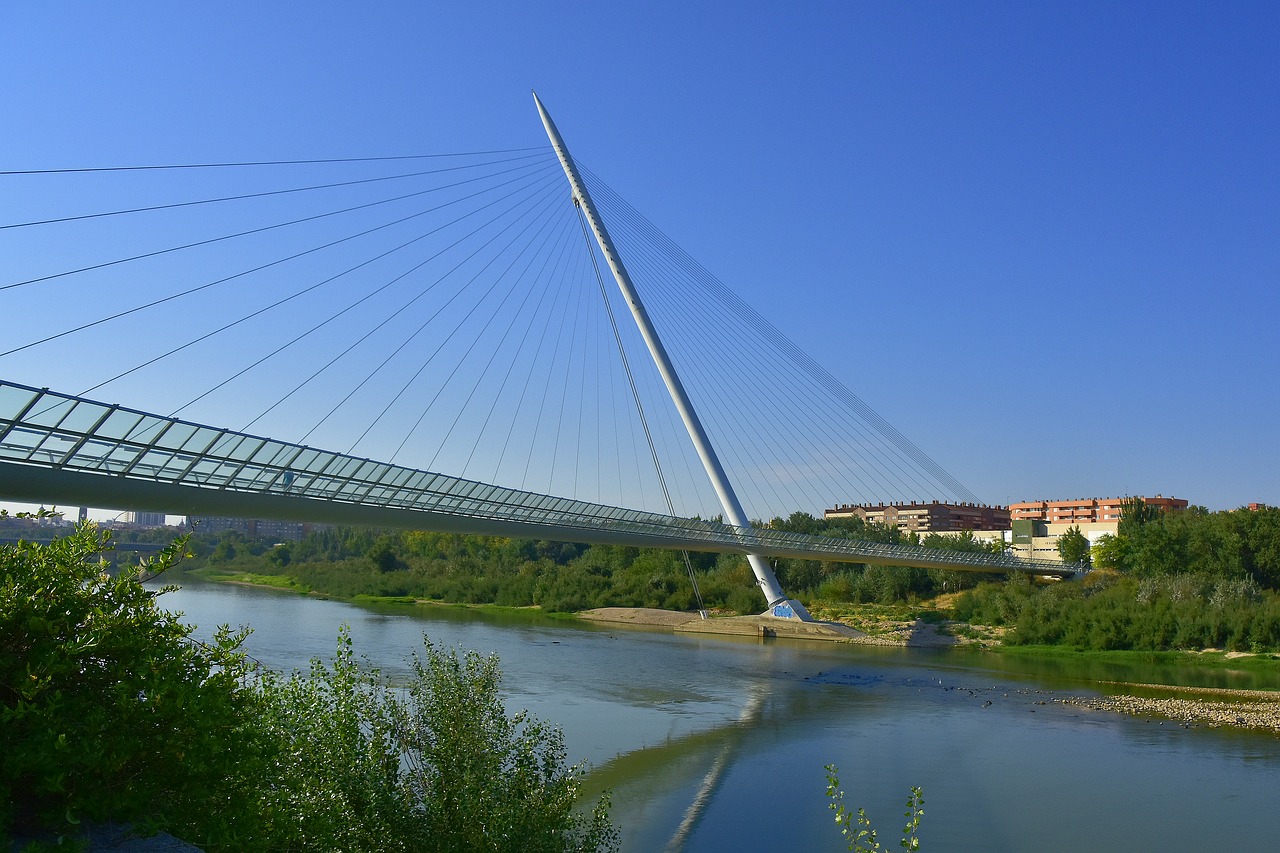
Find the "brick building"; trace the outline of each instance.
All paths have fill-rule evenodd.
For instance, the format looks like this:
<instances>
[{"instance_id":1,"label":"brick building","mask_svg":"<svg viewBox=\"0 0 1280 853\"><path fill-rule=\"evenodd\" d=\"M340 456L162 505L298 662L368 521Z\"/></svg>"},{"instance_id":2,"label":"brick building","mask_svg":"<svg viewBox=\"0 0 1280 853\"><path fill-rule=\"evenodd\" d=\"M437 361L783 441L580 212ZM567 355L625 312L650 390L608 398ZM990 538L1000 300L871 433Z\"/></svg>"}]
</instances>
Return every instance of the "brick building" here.
<instances>
[{"instance_id":1,"label":"brick building","mask_svg":"<svg viewBox=\"0 0 1280 853\"><path fill-rule=\"evenodd\" d=\"M824 518L858 517L867 522L883 524L907 532L922 533L973 530L1008 530L1012 519L1009 510L1003 507L970 503L924 502L912 502L907 503L842 505L824 511Z\"/></svg>"},{"instance_id":2,"label":"brick building","mask_svg":"<svg viewBox=\"0 0 1280 853\"><path fill-rule=\"evenodd\" d=\"M1035 501L1013 503L1008 507L1012 521L1025 520L1040 521L1052 524L1089 524L1101 522L1119 522L1123 503L1132 498L1089 498L1075 500ZM1154 497L1137 497L1148 505L1159 508L1167 512L1185 510L1189 505L1187 500L1158 495Z\"/></svg>"}]
</instances>

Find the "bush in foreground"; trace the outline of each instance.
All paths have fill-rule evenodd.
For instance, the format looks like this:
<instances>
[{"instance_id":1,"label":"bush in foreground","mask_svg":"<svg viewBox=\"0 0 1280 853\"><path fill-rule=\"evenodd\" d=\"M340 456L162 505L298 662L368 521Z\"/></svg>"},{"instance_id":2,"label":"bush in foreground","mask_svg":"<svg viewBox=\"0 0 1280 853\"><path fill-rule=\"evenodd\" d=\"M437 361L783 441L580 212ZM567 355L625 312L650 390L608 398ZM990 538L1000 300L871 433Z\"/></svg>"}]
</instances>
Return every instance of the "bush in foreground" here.
<instances>
[{"instance_id":1,"label":"bush in foreground","mask_svg":"<svg viewBox=\"0 0 1280 853\"><path fill-rule=\"evenodd\" d=\"M406 686L394 686L375 671L358 666L345 634L333 663L314 662L310 676L257 672L241 651L244 634L221 630L212 644L196 643L189 628L155 603L162 591L144 588L135 569L110 578L99 560L108 536L89 526L47 545L29 543L0 547L0 844L12 833L73 835L80 820L131 822L145 829L167 830L209 850L587 851L611 848L616 842L603 799L588 815L574 810L582 768L567 766L560 731L523 715L508 716L501 703L497 660L425 646ZM162 572L183 552L180 540L146 569Z\"/></svg>"},{"instance_id":2,"label":"bush in foreground","mask_svg":"<svg viewBox=\"0 0 1280 853\"><path fill-rule=\"evenodd\" d=\"M265 722L283 751L278 755L279 778L270 811L277 816L276 843L290 848L315 849L437 851L590 851L613 848L616 836L607 816L607 800L600 800L589 815L575 811L583 766L567 767L560 730L521 713L507 716L499 692L501 675L496 658L442 649L425 640L423 652L413 657L409 685L398 689L375 669L358 665L345 631L333 662L313 661L310 675L268 676L264 684Z\"/></svg>"},{"instance_id":3,"label":"bush in foreground","mask_svg":"<svg viewBox=\"0 0 1280 853\"><path fill-rule=\"evenodd\" d=\"M82 528L47 545L25 542L0 548L0 752L0 834L44 827L71 829L78 819L152 819L157 825L182 826L202 812L205 835L235 835L234 822L252 812L248 809L256 749L251 725L259 699L246 678L248 667L238 648L243 636L222 630L211 645L190 641L190 629L155 605L156 592L142 587L135 569L110 578L100 560L108 537L92 528ZM180 541L157 558L155 569L171 564L182 545Z\"/></svg>"}]
</instances>

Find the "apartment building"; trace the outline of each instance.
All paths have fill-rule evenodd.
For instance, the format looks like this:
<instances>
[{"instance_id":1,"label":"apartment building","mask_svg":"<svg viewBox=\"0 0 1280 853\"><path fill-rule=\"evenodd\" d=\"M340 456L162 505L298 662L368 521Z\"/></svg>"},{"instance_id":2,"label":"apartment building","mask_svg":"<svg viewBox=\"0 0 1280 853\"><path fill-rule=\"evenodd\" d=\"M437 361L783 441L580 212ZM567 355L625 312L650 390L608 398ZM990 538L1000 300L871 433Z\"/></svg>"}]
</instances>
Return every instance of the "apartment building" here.
<instances>
[{"instance_id":1,"label":"apartment building","mask_svg":"<svg viewBox=\"0 0 1280 853\"><path fill-rule=\"evenodd\" d=\"M1090 524L1102 522L1119 523L1123 502L1132 498L1086 498L1073 500L1035 501L1012 503L1009 507L1010 518L1014 521L1022 520L1039 521L1051 524ZM1184 510L1190 503L1186 500L1158 495L1154 497L1137 496L1149 506L1153 506L1168 512Z\"/></svg>"},{"instance_id":2,"label":"apartment building","mask_svg":"<svg viewBox=\"0 0 1280 853\"><path fill-rule=\"evenodd\" d=\"M878 523L897 528L904 532L924 533L970 530L1001 530L1010 528L1010 514L1007 508L970 503L926 502L912 502L907 503L842 505L824 511L824 518L858 517L869 523Z\"/></svg>"},{"instance_id":3,"label":"apartment building","mask_svg":"<svg viewBox=\"0 0 1280 853\"><path fill-rule=\"evenodd\" d=\"M326 525L275 520L215 517L189 517L188 522L190 527L198 533L216 533L226 531L236 531L247 538L276 541L298 541L313 530Z\"/></svg>"}]
</instances>

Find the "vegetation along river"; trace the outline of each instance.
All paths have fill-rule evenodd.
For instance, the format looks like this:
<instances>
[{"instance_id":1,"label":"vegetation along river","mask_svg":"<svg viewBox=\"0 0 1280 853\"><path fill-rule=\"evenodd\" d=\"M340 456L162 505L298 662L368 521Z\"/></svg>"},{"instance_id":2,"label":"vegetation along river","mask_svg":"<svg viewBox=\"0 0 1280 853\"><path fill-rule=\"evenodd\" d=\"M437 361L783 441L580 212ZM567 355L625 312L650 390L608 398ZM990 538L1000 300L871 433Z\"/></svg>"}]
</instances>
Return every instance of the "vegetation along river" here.
<instances>
[{"instance_id":1,"label":"vegetation along river","mask_svg":"<svg viewBox=\"0 0 1280 853\"><path fill-rule=\"evenodd\" d=\"M1275 734L1116 714L1056 700L1097 693L1099 680L1195 684L1205 673L1131 664L1113 671L1096 662L1021 660L989 653L685 635L587 624L531 614L401 606L362 607L274 591L184 580L185 587L160 599L207 636L221 623L253 627L246 649L264 664L282 670L305 669L311 657L333 654L340 625L349 624L357 653L391 674L406 671L405 660L426 634L435 642L499 655L510 710L525 709L563 728L571 761L589 761L593 790L613 790L613 814L627 851L845 850L825 797L824 764L837 764L850 808L865 807L888 849L896 849L910 786L923 786L926 807L921 829L924 850L1000 851L1274 849L1280 826L1274 798L1280 779L1280 739ZM1273 688L1264 674L1233 679L1234 688Z\"/></svg>"}]
</instances>

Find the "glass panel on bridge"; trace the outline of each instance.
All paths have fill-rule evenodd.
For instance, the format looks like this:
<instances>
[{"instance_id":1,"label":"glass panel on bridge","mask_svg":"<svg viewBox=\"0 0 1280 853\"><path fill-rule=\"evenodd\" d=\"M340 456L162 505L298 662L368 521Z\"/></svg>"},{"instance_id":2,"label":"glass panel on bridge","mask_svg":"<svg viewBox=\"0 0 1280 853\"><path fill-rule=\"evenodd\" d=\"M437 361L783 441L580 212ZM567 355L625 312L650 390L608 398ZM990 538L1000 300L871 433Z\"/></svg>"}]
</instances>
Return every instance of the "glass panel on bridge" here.
<instances>
[{"instance_id":1,"label":"glass panel on bridge","mask_svg":"<svg viewBox=\"0 0 1280 853\"><path fill-rule=\"evenodd\" d=\"M313 473L317 473L330 463L333 455L309 448L302 451L297 458L291 463L290 467L297 470L303 470Z\"/></svg>"},{"instance_id":2,"label":"glass panel on bridge","mask_svg":"<svg viewBox=\"0 0 1280 853\"><path fill-rule=\"evenodd\" d=\"M477 501L486 502L496 493L497 487L480 484L472 490L469 497Z\"/></svg>"},{"instance_id":3,"label":"glass panel on bridge","mask_svg":"<svg viewBox=\"0 0 1280 853\"><path fill-rule=\"evenodd\" d=\"M348 458L339 458L332 464L328 466L324 473L326 477L343 478L348 476L362 465L362 460L346 457Z\"/></svg>"},{"instance_id":4,"label":"glass panel on bridge","mask_svg":"<svg viewBox=\"0 0 1280 853\"><path fill-rule=\"evenodd\" d=\"M55 427L70 411L75 405L75 401L51 396L46 396L28 413L24 420L27 424L46 427Z\"/></svg>"},{"instance_id":5,"label":"glass panel on bridge","mask_svg":"<svg viewBox=\"0 0 1280 853\"><path fill-rule=\"evenodd\" d=\"M184 439L171 442L166 441L166 445L182 450L200 453L212 452L211 444L221 435L222 431L200 426L193 426L189 435ZM179 430L188 425L181 424L176 424L173 430Z\"/></svg>"},{"instance_id":6,"label":"glass panel on bridge","mask_svg":"<svg viewBox=\"0 0 1280 853\"><path fill-rule=\"evenodd\" d=\"M404 481L399 484L399 488L406 490L418 490L422 488L424 483L428 482L433 475L418 471L413 471Z\"/></svg>"},{"instance_id":7,"label":"glass panel on bridge","mask_svg":"<svg viewBox=\"0 0 1280 853\"><path fill-rule=\"evenodd\" d=\"M40 396L39 392L6 384L0 384L0 417L9 420L13 419L34 399Z\"/></svg>"},{"instance_id":8,"label":"glass panel on bridge","mask_svg":"<svg viewBox=\"0 0 1280 853\"><path fill-rule=\"evenodd\" d=\"M145 419L140 413L118 409L109 415L105 422L95 431L96 435L106 438L115 439L123 439Z\"/></svg>"},{"instance_id":9,"label":"glass panel on bridge","mask_svg":"<svg viewBox=\"0 0 1280 853\"><path fill-rule=\"evenodd\" d=\"M249 461L265 443L265 439L256 438L245 436L237 436L238 440L223 454L229 458L241 461Z\"/></svg>"},{"instance_id":10,"label":"glass panel on bridge","mask_svg":"<svg viewBox=\"0 0 1280 853\"><path fill-rule=\"evenodd\" d=\"M217 438L212 445L206 452L208 455L215 456L226 459L229 453L245 439L244 436L230 431L222 430Z\"/></svg>"},{"instance_id":11,"label":"glass panel on bridge","mask_svg":"<svg viewBox=\"0 0 1280 853\"><path fill-rule=\"evenodd\" d=\"M276 488L282 490L288 487L284 485L281 471L277 468L268 467L254 464L250 464L243 469L237 479L245 484L244 487L259 491L264 491L275 481ZM290 486L295 481L290 478Z\"/></svg>"},{"instance_id":12,"label":"glass panel on bridge","mask_svg":"<svg viewBox=\"0 0 1280 853\"><path fill-rule=\"evenodd\" d=\"M106 413L107 408L82 402L78 402L74 405L60 424L59 429L73 432L82 435L90 431L100 418Z\"/></svg>"},{"instance_id":13,"label":"glass panel on bridge","mask_svg":"<svg viewBox=\"0 0 1280 853\"><path fill-rule=\"evenodd\" d=\"M363 502L384 505L390 503L396 494L396 490L385 486L375 486L363 496Z\"/></svg>"},{"instance_id":14,"label":"glass panel on bridge","mask_svg":"<svg viewBox=\"0 0 1280 853\"><path fill-rule=\"evenodd\" d=\"M27 457L29 460L50 463L56 463L73 448L78 438L73 436L63 436L56 434L47 434L40 446L32 447Z\"/></svg>"},{"instance_id":15,"label":"glass panel on bridge","mask_svg":"<svg viewBox=\"0 0 1280 853\"><path fill-rule=\"evenodd\" d=\"M90 441L80 448L72 458L63 463L66 468L93 471L119 471L137 454L136 449L124 448L114 442Z\"/></svg>"},{"instance_id":16,"label":"glass panel on bridge","mask_svg":"<svg viewBox=\"0 0 1280 853\"><path fill-rule=\"evenodd\" d=\"M198 427L192 424L149 418L148 423L140 427L131 438L147 442L151 441L163 428L162 424L172 424L164 433L159 443L166 447L177 449L182 448L197 431Z\"/></svg>"},{"instance_id":17,"label":"glass panel on bridge","mask_svg":"<svg viewBox=\"0 0 1280 853\"><path fill-rule=\"evenodd\" d=\"M173 479L180 475L191 463L193 457L177 455L173 451L157 449L152 449L144 453L137 461L133 468L133 472L155 478L162 478ZM131 456L130 461L137 455L136 449Z\"/></svg>"},{"instance_id":18,"label":"glass panel on bridge","mask_svg":"<svg viewBox=\"0 0 1280 853\"><path fill-rule=\"evenodd\" d=\"M44 432L32 430L21 427L15 427L9 431L4 440L5 455L23 459L29 451L37 446Z\"/></svg>"},{"instance_id":19,"label":"glass panel on bridge","mask_svg":"<svg viewBox=\"0 0 1280 853\"><path fill-rule=\"evenodd\" d=\"M402 475L403 469L393 465L382 463L377 463L377 467L365 477L366 481L380 485L386 485L395 481L397 477Z\"/></svg>"},{"instance_id":20,"label":"glass panel on bridge","mask_svg":"<svg viewBox=\"0 0 1280 853\"><path fill-rule=\"evenodd\" d=\"M223 466L221 460L201 457L186 475L185 479L207 483L220 472Z\"/></svg>"},{"instance_id":21,"label":"glass panel on bridge","mask_svg":"<svg viewBox=\"0 0 1280 853\"><path fill-rule=\"evenodd\" d=\"M378 470L378 463L368 460L360 460L360 464L348 474L348 478L360 484L367 484L370 480L371 475Z\"/></svg>"},{"instance_id":22,"label":"glass panel on bridge","mask_svg":"<svg viewBox=\"0 0 1280 853\"><path fill-rule=\"evenodd\" d=\"M397 466L389 466L388 476L382 479L382 484L385 486L399 489L406 488L408 483L413 481L414 477L418 475L417 472Z\"/></svg>"},{"instance_id":23,"label":"glass panel on bridge","mask_svg":"<svg viewBox=\"0 0 1280 853\"><path fill-rule=\"evenodd\" d=\"M459 481L455 478L444 475L436 474L428 472L423 472L424 484L421 488L424 492L434 493L448 493L452 492Z\"/></svg>"},{"instance_id":24,"label":"glass panel on bridge","mask_svg":"<svg viewBox=\"0 0 1280 853\"><path fill-rule=\"evenodd\" d=\"M285 443L272 440L265 440L253 453L252 460L256 463L267 465L273 465L282 464L292 446Z\"/></svg>"}]
</instances>

